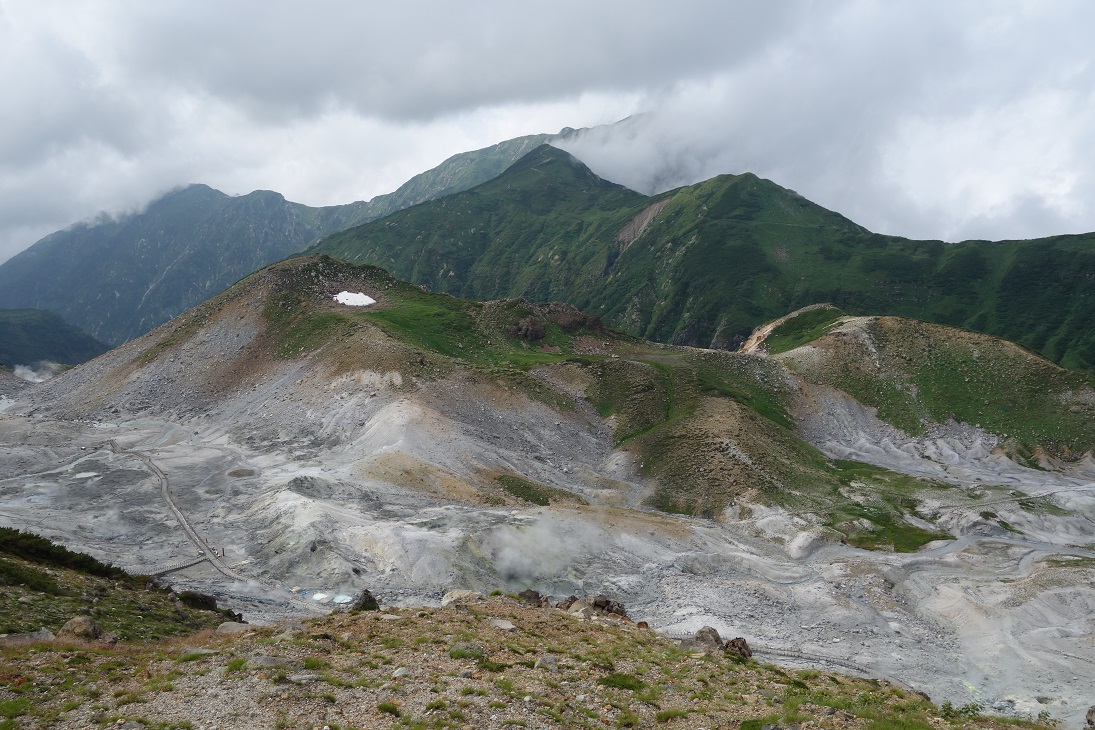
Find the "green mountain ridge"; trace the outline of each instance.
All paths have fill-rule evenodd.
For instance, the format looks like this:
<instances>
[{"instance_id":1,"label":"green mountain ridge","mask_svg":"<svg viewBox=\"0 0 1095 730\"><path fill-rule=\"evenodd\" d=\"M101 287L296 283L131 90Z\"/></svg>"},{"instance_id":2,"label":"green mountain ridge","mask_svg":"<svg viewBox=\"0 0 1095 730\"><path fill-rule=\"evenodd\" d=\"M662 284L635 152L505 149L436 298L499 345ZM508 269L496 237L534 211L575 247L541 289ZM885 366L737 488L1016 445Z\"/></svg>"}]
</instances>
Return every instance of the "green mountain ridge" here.
<instances>
[{"instance_id":1,"label":"green mountain ridge","mask_svg":"<svg viewBox=\"0 0 1095 730\"><path fill-rule=\"evenodd\" d=\"M979 331L1014 341L1074 370L1095 371L1095 276L1095 233L1020 241L943 243L879 235L754 174L727 175L654 196L645 196L601 180L569 154L545 144L496 178L465 192L403 210L383 219L338 233L308 250L386 267L397 276L449 293L480 298L525 297L540 301L561 299L602 317L608 325L651 340L727 349L741 344L755 326L807 305L829 301L850 314L899 315Z\"/></svg>"},{"instance_id":2,"label":"green mountain ridge","mask_svg":"<svg viewBox=\"0 0 1095 730\"><path fill-rule=\"evenodd\" d=\"M70 365L86 361L107 351L108 347L51 312L33 309L11 310L0 309L0 366L12 368L18 365L32 366L42 362L60 363Z\"/></svg>"},{"instance_id":3,"label":"green mountain ridge","mask_svg":"<svg viewBox=\"0 0 1095 730\"><path fill-rule=\"evenodd\" d=\"M386 215L401 208L467 188L494 176L551 135L529 135L454 156L433 169L417 175L392 193L345 205L313 207L291 202L273 191L255 191L245 196L229 196L204 185L191 185L171 192L149 204L144 211L116 218L105 216L53 233L0 265L0 307L45 309L56 313L112 346L147 332L267 264L297 252L325 235Z\"/></svg>"}]
</instances>

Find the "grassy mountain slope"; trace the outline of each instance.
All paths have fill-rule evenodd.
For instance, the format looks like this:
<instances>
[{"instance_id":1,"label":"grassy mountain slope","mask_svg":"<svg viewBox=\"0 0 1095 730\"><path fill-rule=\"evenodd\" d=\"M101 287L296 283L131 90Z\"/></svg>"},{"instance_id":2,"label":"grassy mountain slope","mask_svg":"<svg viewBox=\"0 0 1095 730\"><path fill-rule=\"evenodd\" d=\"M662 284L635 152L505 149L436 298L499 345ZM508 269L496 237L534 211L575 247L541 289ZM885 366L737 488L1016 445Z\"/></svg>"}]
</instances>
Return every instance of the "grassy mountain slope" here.
<instances>
[{"instance_id":1,"label":"grassy mountain slope","mask_svg":"<svg viewBox=\"0 0 1095 730\"><path fill-rule=\"evenodd\" d=\"M105 352L108 348L102 343L64 321L61 317L46 311L31 309L0 310L0 365L10 368L20 364L29 366L42 362L54 362L71 365L86 361Z\"/></svg>"},{"instance_id":2,"label":"grassy mountain slope","mask_svg":"<svg viewBox=\"0 0 1095 730\"><path fill-rule=\"evenodd\" d=\"M150 204L144 211L115 220L104 218L54 233L0 266L0 307L46 309L59 314L108 344L116 345L143 334L263 266L298 251L317 238L380 217L400 208L473 186L496 175L549 136L532 135L452 157L435 168L414 177L394 192L368 201L328 207L312 207L290 202L275 192L259 191L233 198L203 185L194 185L172 192Z\"/></svg>"},{"instance_id":3,"label":"grassy mountain slope","mask_svg":"<svg viewBox=\"0 0 1095 730\"><path fill-rule=\"evenodd\" d=\"M919 434L932 425L951 420L978 425L988 431L1006 436L1004 447L1015 459L1033 461L1047 455L1067 460L1090 452L1095 444L1095 378L1084 373L1067 370L1013 343L968 331L896 317L844 318L818 328L806 320L798 324L817 335L811 342L776 357L808 381L837 387L877 410L879 417L911 434ZM783 326L789 330L797 323L791 319ZM817 319L806 312L804 320Z\"/></svg>"},{"instance_id":4,"label":"grassy mountain slope","mask_svg":"<svg viewBox=\"0 0 1095 730\"><path fill-rule=\"evenodd\" d=\"M539 300L563 299L632 334L659 341L715 347L737 346L756 325L815 302L830 302L852 314L894 314L968 328L1011 339L1073 369L1095 370L1095 333L1085 323L1095 320L1095 235L1066 236L1029 241L963 242L915 241L875 234L773 183L750 174L725 176L649 198L602 182L567 153L544 146L494 180L460 194L420 205L331 237L311 250L389 268L397 275L442 291L477 297L524 296Z\"/></svg>"},{"instance_id":5,"label":"grassy mountain slope","mask_svg":"<svg viewBox=\"0 0 1095 730\"><path fill-rule=\"evenodd\" d=\"M87 555L70 551L36 535L7 528L0 528L0 634L28 633L45 628L56 634L68 620L77 615L90 615L110 634L126 642L189 634L200 629L214 627L228 617L224 612L203 610L186 595L175 596L163 588L150 588L147 578L129 575L117 568L102 563Z\"/></svg>"},{"instance_id":6,"label":"grassy mountain slope","mask_svg":"<svg viewBox=\"0 0 1095 730\"><path fill-rule=\"evenodd\" d=\"M597 242L610 237L645 205L644 196L598 178L570 155L545 145L522 158L501 176L474 189L402 211L375 223L340 233L322 242L316 250L348 260L382 266L398 277L461 296L488 298L523 295L543 301L559 298L573 299L573 281L606 266L606 253Z\"/></svg>"},{"instance_id":7,"label":"grassy mountain slope","mask_svg":"<svg viewBox=\"0 0 1095 730\"><path fill-rule=\"evenodd\" d=\"M16 722L62 728L110 725L168 728L202 727L211 721L223 727L441 728L569 727L738 727L753 730L772 724L799 724L822 728L932 730L976 726L988 730L1007 727L1044 728L1048 725L979 716L977 707L935 707L925 697L885 682L813 670L792 670L724 654L700 655L627 622L581 621L554 609L530 608L511 598L497 597L463 606L341 613L291 626L258 627L241 636L196 635L187 640L206 654L167 641L102 649L49 643L2 649L5 669L0 675L0 705L12 728ZM491 624L506 621L515 627L507 633Z\"/></svg>"}]
</instances>

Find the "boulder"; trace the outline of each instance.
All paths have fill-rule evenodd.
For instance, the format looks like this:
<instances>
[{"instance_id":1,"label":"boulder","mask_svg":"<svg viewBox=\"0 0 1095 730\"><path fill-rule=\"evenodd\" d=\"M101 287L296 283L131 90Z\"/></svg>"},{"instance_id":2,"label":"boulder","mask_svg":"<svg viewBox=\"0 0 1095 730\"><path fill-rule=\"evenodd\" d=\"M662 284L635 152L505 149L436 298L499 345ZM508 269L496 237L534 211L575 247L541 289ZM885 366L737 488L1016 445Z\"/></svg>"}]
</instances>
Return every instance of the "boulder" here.
<instances>
[{"instance_id":1,"label":"boulder","mask_svg":"<svg viewBox=\"0 0 1095 730\"><path fill-rule=\"evenodd\" d=\"M217 609L217 601L215 596L193 591L184 591L178 595L178 599L185 605L193 609L201 610L214 611Z\"/></svg>"},{"instance_id":2,"label":"boulder","mask_svg":"<svg viewBox=\"0 0 1095 730\"><path fill-rule=\"evenodd\" d=\"M483 600L483 595L479 592L468 590L455 590L447 593L441 598L441 606L444 607L451 605L463 605L478 602Z\"/></svg>"},{"instance_id":3,"label":"boulder","mask_svg":"<svg viewBox=\"0 0 1095 730\"><path fill-rule=\"evenodd\" d=\"M715 628L708 626L704 626L696 632L692 638L682 641L681 646L684 649L690 651L696 651L711 655L715 654L723 650L723 641Z\"/></svg>"},{"instance_id":4,"label":"boulder","mask_svg":"<svg viewBox=\"0 0 1095 730\"><path fill-rule=\"evenodd\" d=\"M567 612L570 608L578 599L575 595L571 595L556 604L556 607Z\"/></svg>"},{"instance_id":5,"label":"boulder","mask_svg":"<svg viewBox=\"0 0 1095 730\"><path fill-rule=\"evenodd\" d=\"M542 595L537 591L530 588L519 593L518 596L522 603L532 606L538 606L542 605Z\"/></svg>"},{"instance_id":6,"label":"boulder","mask_svg":"<svg viewBox=\"0 0 1095 730\"><path fill-rule=\"evenodd\" d=\"M464 659L468 658L475 659L479 659L486 656L486 652L480 644L473 642L457 642L449 649L449 657L456 659Z\"/></svg>"},{"instance_id":7,"label":"boulder","mask_svg":"<svg viewBox=\"0 0 1095 730\"><path fill-rule=\"evenodd\" d=\"M518 627L508 620L494 618L489 621L491 627L500 629L504 631L515 631Z\"/></svg>"},{"instance_id":8,"label":"boulder","mask_svg":"<svg viewBox=\"0 0 1095 730\"><path fill-rule=\"evenodd\" d=\"M190 661L201 657L217 655L219 652L208 648L184 646L181 650L178 657L179 661Z\"/></svg>"},{"instance_id":9,"label":"boulder","mask_svg":"<svg viewBox=\"0 0 1095 730\"><path fill-rule=\"evenodd\" d=\"M596 610L586 601L583 599L578 599L571 604L567 610L567 614L586 619L590 618L596 614Z\"/></svg>"},{"instance_id":10,"label":"boulder","mask_svg":"<svg viewBox=\"0 0 1095 730\"><path fill-rule=\"evenodd\" d=\"M374 611L379 610L379 606L378 602L368 589L364 589L355 599L351 605L349 610L362 611Z\"/></svg>"},{"instance_id":11,"label":"boulder","mask_svg":"<svg viewBox=\"0 0 1095 730\"><path fill-rule=\"evenodd\" d=\"M251 626L247 624L233 621L228 621L220 624L217 628L214 633L217 636L234 635L244 633L250 630Z\"/></svg>"},{"instance_id":12,"label":"boulder","mask_svg":"<svg viewBox=\"0 0 1095 730\"><path fill-rule=\"evenodd\" d=\"M57 638L64 640L70 640L74 639L88 641L94 641L103 637L104 633L102 628L91 616L81 615L73 618L66 622L57 634Z\"/></svg>"},{"instance_id":13,"label":"boulder","mask_svg":"<svg viewBox=\"0 0 1095 730\"><path fill-rule=\"evenodd\" d=\"M0 641L7 643L12 643L16 644L53 641L56 637L52 632L43 627L37 631L19 634L8 634L0 637Z\"/></svg>"},{"instance_id":14,"label":"boulder","mask_svg":"<svg viewBox=\"0 0 1095 730\"><path fill-rule=\"evenodd\" d=\"M263 668L301 668L303 664L293 659L263 655L256 655L247 660L246 666L250 669Z\"/></svg>"},{"instance_id":15,"label":"boulder","mask_svg":"<svg viewBox=\"0 0 1095 730\"><path fill-rule=\"evenodd\" d=\"M622 603L609 598L603 594L599 594L588 600L590 604L601 613L612 614L616 614L626 618L626 609Z\"/></svg>"},{"instance_id":16,"label":"boulder","mask_svg":"<svg viewBox=\"0 0 1095 730\"><path fill-rule=\"evenodd\" d=\"M736 637L727 641L725 645L725 651L728 653L735 653L741 657L747 659L752 657L752 652L746 640L742 637Z\"/></svg>"},{"instance_id":17,"label":"boulder","mask_svg":"<svg viewBox=\"0 0 1095 730\"><path fill-rule=\"evenodd\" d=\"M546 671L554 672L558 672L558 665L557 658L550 654L545 654L537 659L534 665L534 669L542 669Z\"/></svg>"}]
</instances>

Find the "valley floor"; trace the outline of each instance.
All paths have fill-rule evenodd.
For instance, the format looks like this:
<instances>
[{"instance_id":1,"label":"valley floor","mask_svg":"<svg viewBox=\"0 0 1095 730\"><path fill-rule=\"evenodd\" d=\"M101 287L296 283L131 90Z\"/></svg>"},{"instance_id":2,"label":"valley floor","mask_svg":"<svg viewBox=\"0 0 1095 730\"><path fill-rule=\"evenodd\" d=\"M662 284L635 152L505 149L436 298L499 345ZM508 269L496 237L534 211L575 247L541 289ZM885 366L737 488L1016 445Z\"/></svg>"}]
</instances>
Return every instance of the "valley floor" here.
<instances>
[{"instance_id":1,"label":"valley floor","mask_svg":"<svg viewBox=\"0 0 1095 730\"><path fill-rule=\"evenodd\" d=\"M457 588L516 591L531 587L553 595L605 593L626 603L630 616L674 637L710 624L726 636L745 636L762 660L834 661L927 693L936 703L981 704L990 712L1036 718L1041 712L1077 728L1095 697L1095 496L1090 475L1067 476L1002 465L968 439L944 438L918 444L855 440L854 428L820 446L840 456L938 472L953 484L954 502L929 505L958 539L933 543L916 553L871 552L835 542L807 516L764 507L731 511L718 520L700 520L605 506L488 507L354 477L358 461L331 448L314 459L300 459L276 448L242 444L211 424L122 417L104 422L61 421L11 407L0 415L0 524L30 530L139 573L162 573L176 586L215 593L223 605L258 623L321 615L365 587L391 606L437 606L442 593ZM1044 510L1014 507L1031 496L1043 495Z\"/></svg>"}]
</instances>

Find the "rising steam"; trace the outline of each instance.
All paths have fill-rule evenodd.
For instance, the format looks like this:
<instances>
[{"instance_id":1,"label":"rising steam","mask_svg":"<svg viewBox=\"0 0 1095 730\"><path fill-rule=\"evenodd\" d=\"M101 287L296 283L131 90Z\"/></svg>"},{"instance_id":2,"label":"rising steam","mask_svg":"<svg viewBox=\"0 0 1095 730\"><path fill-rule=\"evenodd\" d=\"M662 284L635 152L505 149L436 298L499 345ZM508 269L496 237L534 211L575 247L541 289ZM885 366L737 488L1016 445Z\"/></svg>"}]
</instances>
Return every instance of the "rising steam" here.
<instances>
[{"instance_id":1,"label":"rising steam","mask_svg":"<svg viewBox=\"0 0 1095 730\"><path fill-rule=\"evenodd\" d=\"M23 365L16 365L13 372L15 376L24 380L34 383L39 383L47 381L64 370L64 367L60 363L43 362L34 367Z\"/></svg>"}]
</instances>

